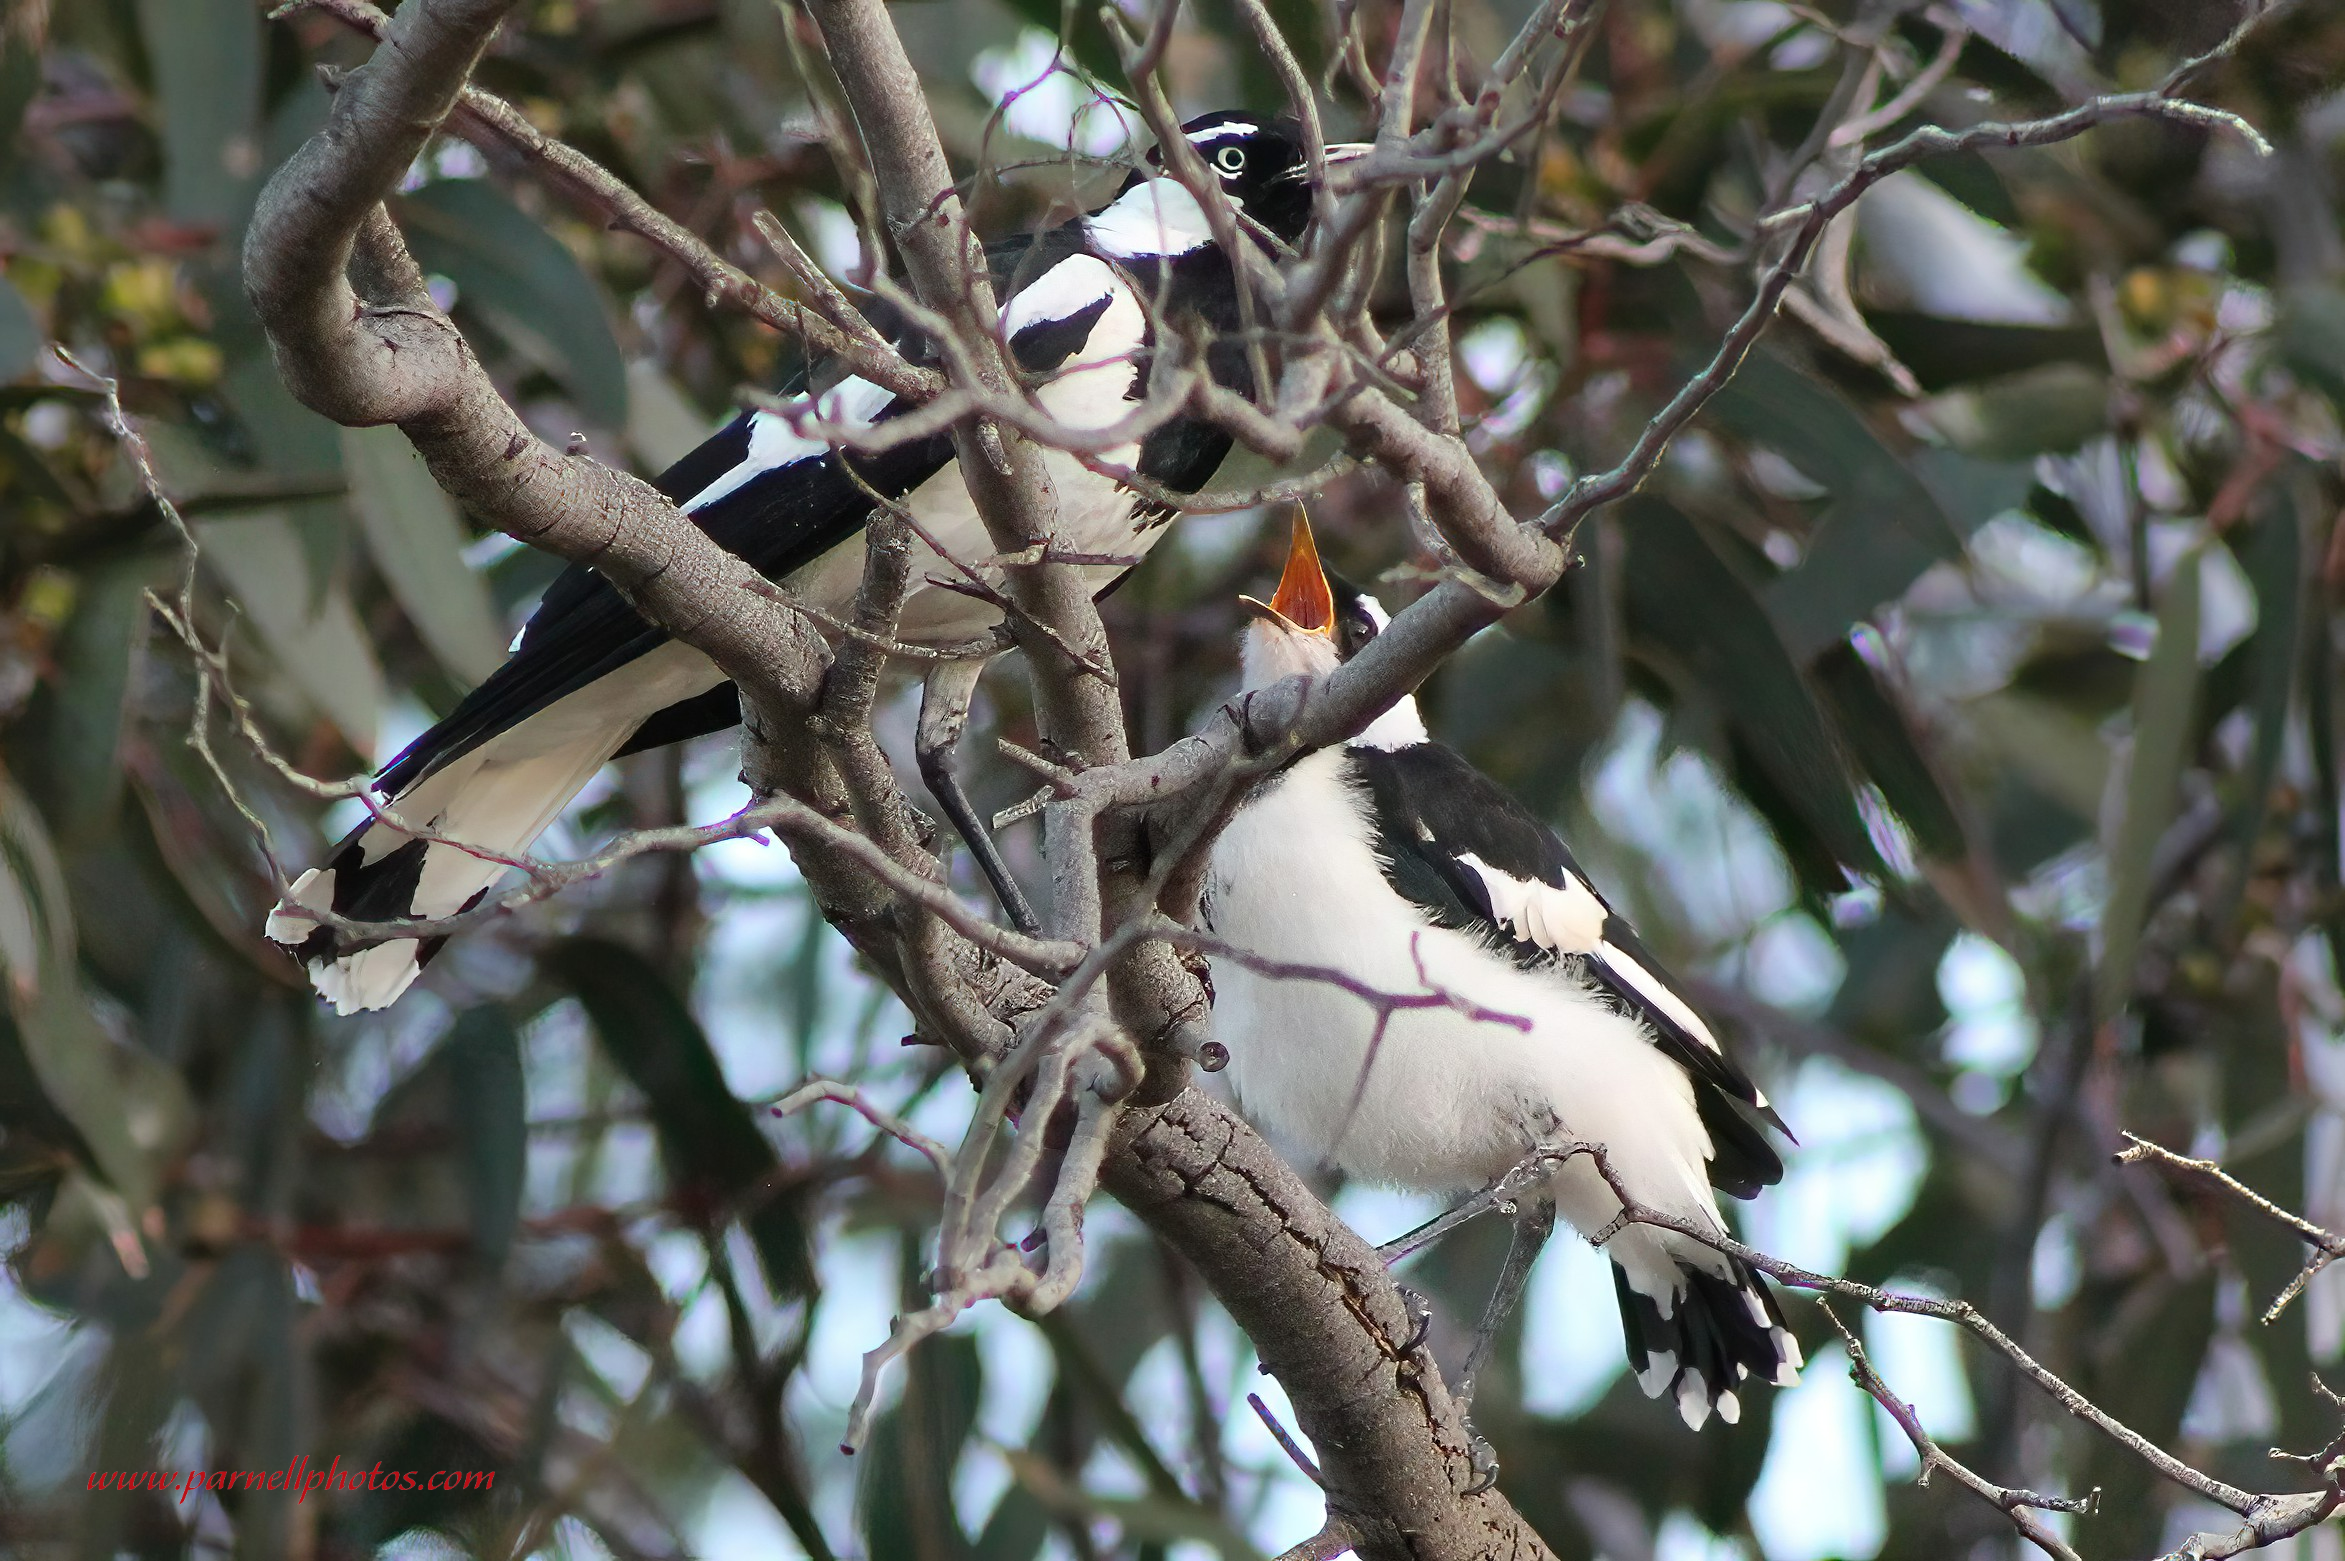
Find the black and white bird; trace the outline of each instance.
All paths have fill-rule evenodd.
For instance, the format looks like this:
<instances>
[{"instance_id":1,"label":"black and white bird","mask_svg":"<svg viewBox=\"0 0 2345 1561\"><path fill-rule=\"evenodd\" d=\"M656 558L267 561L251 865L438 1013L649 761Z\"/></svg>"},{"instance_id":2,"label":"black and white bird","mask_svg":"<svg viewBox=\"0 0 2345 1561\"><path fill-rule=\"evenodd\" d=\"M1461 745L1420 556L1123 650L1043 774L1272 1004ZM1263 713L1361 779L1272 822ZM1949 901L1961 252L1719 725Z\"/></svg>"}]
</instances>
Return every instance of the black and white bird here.
<instances>
[{"instance_id":1,"label":"black and white bird","mask_svg":"<svg viewBox=\"0 0 2345 1561\"><path fill-rule=\"evenodd\" d=\"M740 720L736 691L709 659L640 618L600 574L573 565L548 588L506 663L380 772L374 788L400 820L443 839L426 842L379 818L357 829L297 881L267 921L267 935L304 961L319 992L342 1013L384 1007L405 991L438 943L401 939L354 950L310 911L366 921L443 917L475 903L506 870L496 858L522 854L612 757L724 729ZM658 478L656 485L717 541L811 606L838 617L849 610L863 571L862 534L877 495L906 505L916 523L912 591L904 605L899 638L927 645L968 643L993 631L999 611L968 588L968 571L999 587L990 541L956 469L949 431L861 455L839 451L812 424L870 429L910 409L908 403L856 376L823 387L801 380L785 410L747 410ZM988 246L990 270L1004 295L999 330L1041 409L1069 429L1097 431L1120 422L1146 393L1155 334L1150 310L1206 335L1208 367L1221 384L1251 393L1235 276L1199 201L1151 155L1109 204L1067 223ZM1194 491L1211 477L1231 445L1219 426L1183 416L1088 463L1062 451L1044 454L1059 499L1055 547L1119 562L1080 566L1104 592L1149 548L1171 515L1096 467L1130 469L1172 491ZM1226 112L1190 121L1183 131L1244 222L1288 245L1307 227L1313 192L1300 131L1291 123ZM934 347L903 332L906 352L933 362ZM1347 145L1327 149L1337 163L1366 149Z\"/></svg>"},{"instance_id":2,"label":"black and white bird","mask_svg":"<svg viewBox=\"0 0 2345 1561\"><path fill-rule=\"evenodd\" d=\"M1289 1144L1366 1181L1443 1194L1492 1185L1540 1145L1573 1138L1599 1144L1637 1201L1723 1232L1713 1189L1746 1199L1781 1178L1783 1164L1759 1124L1783 1124L1626 922L1607 905L1556 834L1502 787L1427 734L1413 698L1404 698L1347 744L1309 754L1266 781L1240 806L1213 850L1204 914L1217 937L1255 957L1340 971L1370 991L1445 991L1458 1005L1394 1010L1377 1042L1372 1008L1337 983L1263 974L1229 957L1214 960L1215 1026L1241 1110ZM1739 1418L1745 1381L1794 1382L1802 1356L1763 1277L1679 1232L1630 1224L1608 1240L1630 1364L1646 1394L1671 1401L1689 1426ZM1329 674L1389 622L1375 599L1323 573L1306 524L1298 519L1283 579L1243 635L1243 686ZM1525 1196L1533 1206L1466 1374L1469 1380L1558 1210L1584 1236L1601 1231L1621 1205L1585 1155Z\"/></svg>"}]
</instances>

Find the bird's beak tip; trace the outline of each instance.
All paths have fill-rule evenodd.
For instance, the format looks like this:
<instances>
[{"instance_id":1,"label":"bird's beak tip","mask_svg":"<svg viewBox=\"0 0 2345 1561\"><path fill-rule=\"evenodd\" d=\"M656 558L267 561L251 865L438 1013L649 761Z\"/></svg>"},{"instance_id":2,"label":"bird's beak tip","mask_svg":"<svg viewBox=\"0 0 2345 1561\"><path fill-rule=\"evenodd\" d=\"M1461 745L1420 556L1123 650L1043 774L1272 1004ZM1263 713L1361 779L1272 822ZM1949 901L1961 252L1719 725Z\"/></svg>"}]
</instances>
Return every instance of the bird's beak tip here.
<instances>
[{"instance_id":1,"label":"bird's beak tip","mask_svg":"<svg viewBox=\"0 0 2345 1561\"><path fill-rule=\"evenodd\" d=\"M1268 608L1279 620L1301 632L1332 636L1334 623L1334 606L1331 589L1318 556L1306 515L1298 508L1290 543L1290 549L1279 583Z\"/></svg>"}]
</instances>

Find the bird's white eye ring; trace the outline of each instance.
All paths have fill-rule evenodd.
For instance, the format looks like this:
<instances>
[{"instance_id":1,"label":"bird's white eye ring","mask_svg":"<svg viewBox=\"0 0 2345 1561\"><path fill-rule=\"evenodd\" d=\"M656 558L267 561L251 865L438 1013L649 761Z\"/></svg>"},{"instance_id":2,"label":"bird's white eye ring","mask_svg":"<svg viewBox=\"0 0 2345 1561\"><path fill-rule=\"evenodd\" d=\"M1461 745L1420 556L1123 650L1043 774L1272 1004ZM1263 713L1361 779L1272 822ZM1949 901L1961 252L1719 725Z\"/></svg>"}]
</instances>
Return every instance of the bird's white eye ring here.
<instances>
[{"instance_id":1,"label":"bird's white eye ring","mask_svg":"<svg viewBox=\"0 0 2345 1561\"><path fill-rule=\"evenodd\" d=\"M1222 147L1215 155L1214 162L1217 168L1224 173L1233 175L1243 170L1246 162L1246 154L1242 147L1234 144Z\"/></svg>"}]
</instances>

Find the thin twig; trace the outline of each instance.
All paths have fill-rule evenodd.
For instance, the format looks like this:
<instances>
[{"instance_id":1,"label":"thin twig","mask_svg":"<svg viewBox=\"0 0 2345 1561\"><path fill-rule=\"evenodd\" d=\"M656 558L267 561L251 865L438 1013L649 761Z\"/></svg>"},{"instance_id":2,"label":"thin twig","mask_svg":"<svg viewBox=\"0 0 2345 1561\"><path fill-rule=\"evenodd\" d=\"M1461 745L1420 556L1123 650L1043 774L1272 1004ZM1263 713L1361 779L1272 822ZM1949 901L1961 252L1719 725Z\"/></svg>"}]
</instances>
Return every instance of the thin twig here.
<instances>
[{"instance_id":1,"label":"thin twig","mask_svg":"<svg viewBox=\"0 0 2345 1561\"><path fill-rule=\"evenodd\" d=\"M1913 1406L1898 1398L1874 1368L1861 1342L1826 1302L1819 1307L1844 1342L1851 1380L1883 1407L1908 1438L1921 1464L1914 1484L1925 1487L1939 1470L2002 1511L2022 1536L2057 1561L2082 1561L2077 1553L2035 1515L2039 1510L2088 1515L2098 1508L2099 1488L2080 1498L2055 1497L1993 1484L1947 1454L1927 1432Z\"/></svg>"}]
</instances>

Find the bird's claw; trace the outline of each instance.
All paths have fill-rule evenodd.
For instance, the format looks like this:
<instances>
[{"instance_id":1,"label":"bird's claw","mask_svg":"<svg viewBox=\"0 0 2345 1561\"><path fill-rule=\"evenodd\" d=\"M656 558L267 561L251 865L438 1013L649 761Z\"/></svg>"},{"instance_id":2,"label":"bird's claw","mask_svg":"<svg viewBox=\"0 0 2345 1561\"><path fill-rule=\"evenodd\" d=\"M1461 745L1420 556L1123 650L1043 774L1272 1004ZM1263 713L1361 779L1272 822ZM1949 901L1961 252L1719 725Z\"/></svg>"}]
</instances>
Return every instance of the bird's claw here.
<instances>
[{"instance_id":1,"label":"bird's claw","mask_svg":"<svg viewBox=\"0 0 2345 1561\"><path fill-rule=\"evenodd\" d=\"M1461 1494L1467 1497L1477 1496L1493 1488L1499 1479L1501 1469L1495 1450L1489 1442L1469 1425L1469 1458L1475 1477Z\"/></svg>"},{"instance_id":2,"label":"bird's claw","mask_svg":"<svg viewBox=\"0 0 2345 1561\"><path fill-rule=\"evenodd\" d=\"M1399 1353L1404 1357L1415 1354L1424 1346L1431 1330L1434 1314L1428 1298L1405 1285L1395 1285L1412 1321L1412 1333L1400 1347Z\"/></svg>"}]
</instances>

